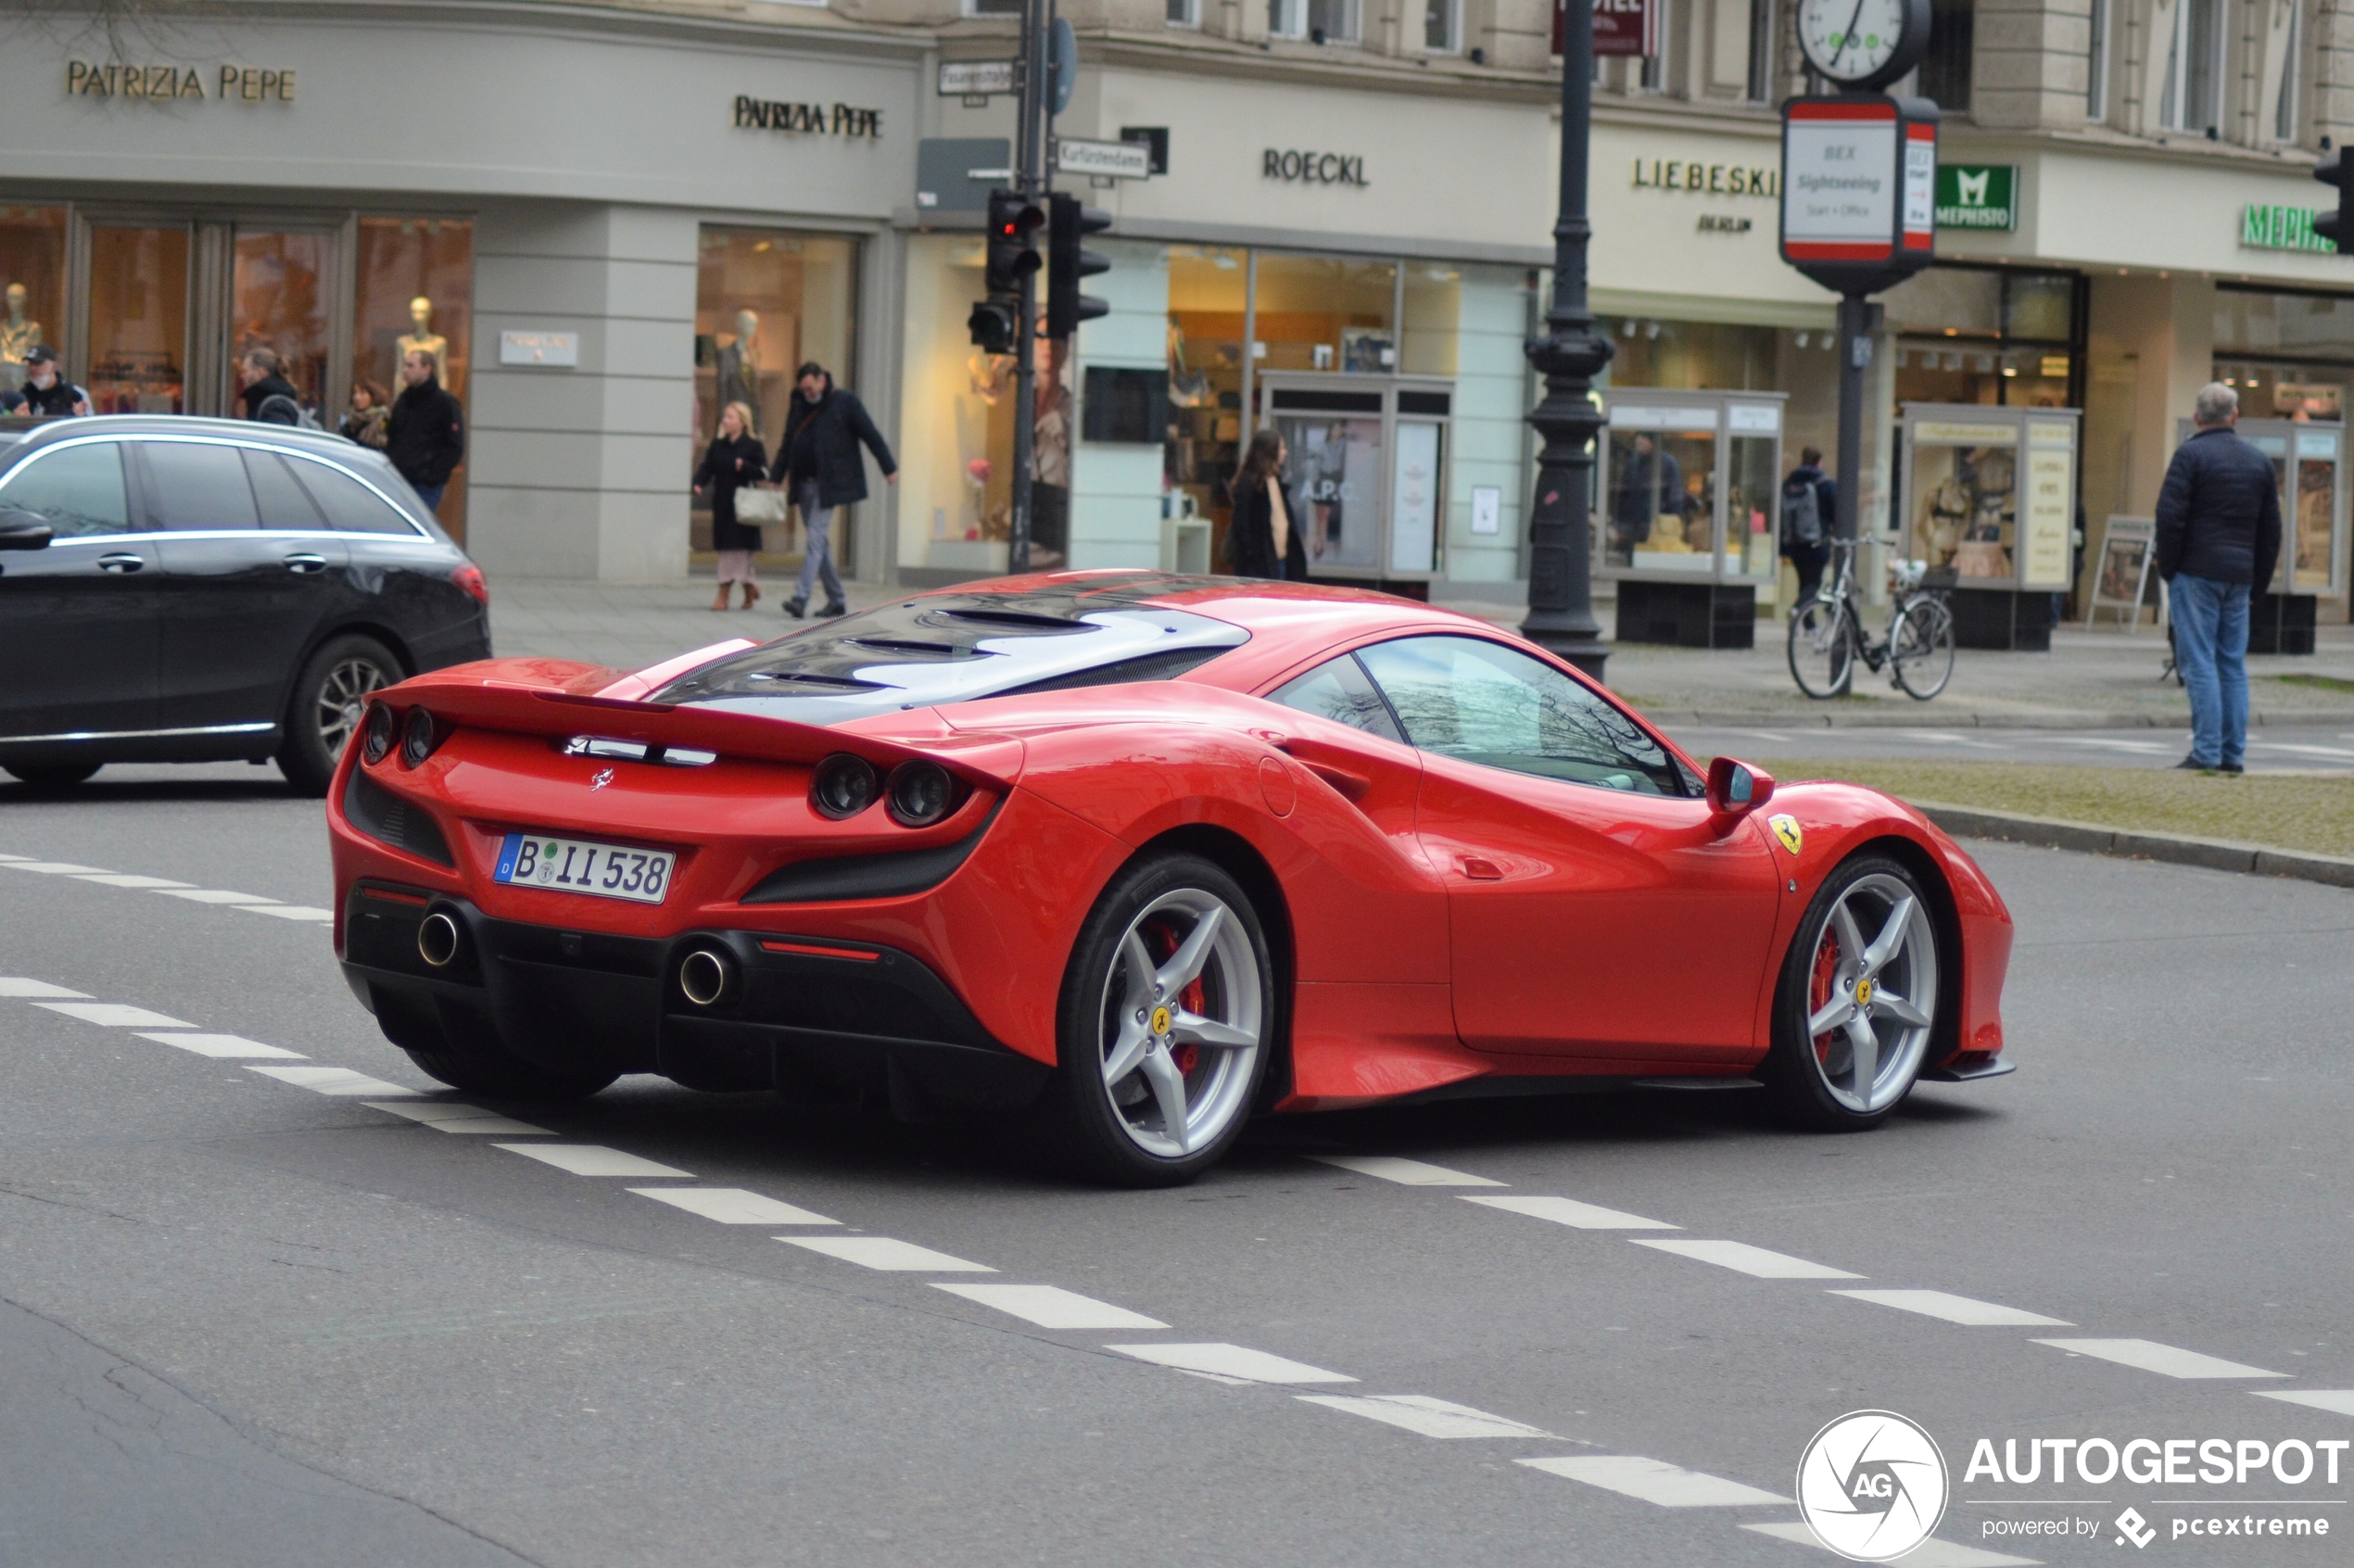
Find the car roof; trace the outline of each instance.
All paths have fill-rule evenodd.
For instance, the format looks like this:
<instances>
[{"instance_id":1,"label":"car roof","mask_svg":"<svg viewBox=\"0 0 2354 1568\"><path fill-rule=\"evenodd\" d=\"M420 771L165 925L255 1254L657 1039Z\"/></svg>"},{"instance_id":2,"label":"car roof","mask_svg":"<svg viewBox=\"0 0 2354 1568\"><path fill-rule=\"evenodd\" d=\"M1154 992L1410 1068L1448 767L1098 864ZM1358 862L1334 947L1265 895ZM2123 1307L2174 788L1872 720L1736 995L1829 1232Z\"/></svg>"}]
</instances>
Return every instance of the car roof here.
<instances>
[{"instance_id":1,"label":"car roof","mask_svg":"<svg viewBox=\"0 0 2354 1568\"><path fill-rule=\"evenodd\" d=\"M335 433L247 420L170 414L108 414L24 421L25 430L19 446L26 449L56 440L96 435L133 436L205 435L262 440L297 449L348 458L358 445Z\"/></svg>"}]
</instances>

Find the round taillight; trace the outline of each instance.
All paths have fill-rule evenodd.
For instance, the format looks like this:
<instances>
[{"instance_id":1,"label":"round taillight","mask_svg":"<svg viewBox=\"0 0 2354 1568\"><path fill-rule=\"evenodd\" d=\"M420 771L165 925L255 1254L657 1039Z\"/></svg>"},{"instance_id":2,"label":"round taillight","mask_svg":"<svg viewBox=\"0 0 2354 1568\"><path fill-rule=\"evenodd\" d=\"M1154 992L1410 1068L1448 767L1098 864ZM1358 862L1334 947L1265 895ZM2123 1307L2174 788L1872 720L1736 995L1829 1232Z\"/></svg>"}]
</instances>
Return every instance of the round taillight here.
<instances>
[{"instance_id":1,"label":"round taillight","mask_svg":"<svg viewBox=\"0 0 2354 1568\"><path fill-rule=\"evenodd\" d=\"M394 746L398 727L398 722L392 709L384 702L372 703L364 722L362 736L363 760L370 765L381 763Z\"/></svg>"},{"instance_id":2,"label":"round taillight","mask_svg":"<svg viewBox=\"0 0 2354 1568\"><path fill-rule=\"evenodd\" d=\"M412 767L420 765L430 756L446 737L446 732L428 711L421 707L410 712L402 738L401 752L404 765Z\"/></svg>"},{"instance_id":3,"label":"round taillight","mask_svg":"<svg viewBox=\"0 0 2354 1568\"><path fill-rule=\"evenodd\" d=\"M856 815L874 803L880 786L874 767L862 758L847 753L837 753L821 760L814 772L810 792L812 803L820 816L838 821Z\"/></svg>"},{"instance_id":4,"label":"round taillight","mask_svg":"<svg viewBox=\"0 0 2354 1568\"><path fill-rule=\"evenodd\" d=\"M890 816L904 827L925 828L946 818L955 802L955 784L950 775L939 765L927 761L911 761L895 768L890 778L887 804Z\"/></svg>"}]
</instances>

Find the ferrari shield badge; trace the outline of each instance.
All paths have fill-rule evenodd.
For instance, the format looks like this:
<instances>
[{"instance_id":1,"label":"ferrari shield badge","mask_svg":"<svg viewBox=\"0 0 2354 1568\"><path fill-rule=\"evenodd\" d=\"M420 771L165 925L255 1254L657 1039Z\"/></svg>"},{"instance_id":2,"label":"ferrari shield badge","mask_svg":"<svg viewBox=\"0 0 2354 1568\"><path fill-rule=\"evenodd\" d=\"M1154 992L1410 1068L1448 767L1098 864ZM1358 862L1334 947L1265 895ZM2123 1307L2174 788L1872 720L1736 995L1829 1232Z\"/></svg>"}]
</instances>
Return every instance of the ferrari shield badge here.
<instances>
[{"instance_id":1,"label":"ferrari shield badge","mask_svg":"<svg viewBox=\"0 0 2354 1568\"><path fill-rule=\"evenodd\" d=\"M1803 841L1803 830L1795 816L1784 814L1769 817L1769 825L1782 846L1794 856L1801 852Z\"/></svg>"}]
</instances>

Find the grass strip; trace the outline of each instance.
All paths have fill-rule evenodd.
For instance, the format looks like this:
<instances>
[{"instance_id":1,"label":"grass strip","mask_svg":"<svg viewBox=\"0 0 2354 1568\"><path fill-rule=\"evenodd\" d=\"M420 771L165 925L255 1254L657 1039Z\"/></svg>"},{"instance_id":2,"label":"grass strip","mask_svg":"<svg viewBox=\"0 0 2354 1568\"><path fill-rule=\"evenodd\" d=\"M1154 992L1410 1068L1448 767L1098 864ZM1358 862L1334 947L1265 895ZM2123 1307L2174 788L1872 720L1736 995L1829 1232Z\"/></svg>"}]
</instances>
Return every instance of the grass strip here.
<instances>
[{"instance_id":1,"label":"grass strip","mask_svg":"<svg viewBox=\"0 0 2354 1568\"><path fill-rule=\"evenodd\" d=\"M2354 855L2354 778L2345 774L2221 776L2174 770L1986 762L1775 759L1759 762L1782 784L1803 778L1842 779L1874 787L1896 796L2132 829L2163 832L2338 855Z\"/></svg>"}]
</instances>

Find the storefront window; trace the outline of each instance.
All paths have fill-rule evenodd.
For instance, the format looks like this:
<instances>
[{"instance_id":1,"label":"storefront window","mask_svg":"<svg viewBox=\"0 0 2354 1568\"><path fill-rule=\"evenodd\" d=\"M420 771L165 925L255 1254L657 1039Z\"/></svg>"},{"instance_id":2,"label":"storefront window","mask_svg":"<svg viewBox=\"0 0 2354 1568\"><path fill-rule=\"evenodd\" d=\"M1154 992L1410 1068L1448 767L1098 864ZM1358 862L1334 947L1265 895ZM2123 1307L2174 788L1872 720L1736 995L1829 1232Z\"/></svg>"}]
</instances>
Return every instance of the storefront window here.
<instances>
[{"instance_id":1,"label":"storefront window","mask_svg":"<svg viewBox=\"0 0 2354 1568\"><path fill-rule=\"evenodd\" d=\"M2342 421L2348 381L2354 378L2354 297L2255 292L2219 286L2214 309L2215 377L2239 391L2243 413L2251 417Z\"/></svg>"},{"instance_id":2,"label":"storefront window","mask_svg":"<svg viewBox=\"0 0 2354 1568\"><path fill-rule=\"evenodd\" d=\"M1622 318L1601 322L1617 350L1604 375L1607 388L1788 392L1782 424L1783 445L1790 455L1810 446L1828 453L1836 451L1838 382L1835 334L1828 330Z\"/></svg>"},{"instance_id":3,"label":"storefront window","mask_svg":"<svg viewBox=\"0 0 2354 1568\"><path fill-rule=\"evenodd\" d=\"M1221 531L1232 507L1226 488L1240 462L1247 259L1242 250L1183 246L1167 249L1171 429L1165 452L1164 485L1180 514L1209 516Z\"/></svg>"},{"instance_id":4,"label":"storefront window","mask_svg":"<svg viewBox=\"0 0 2354 1568\"><path fill-rule=\"evenodd\" d=\"M2075 273L1943 266L1929 269L1889 292L1885 310L1895 343L1896 398L1901 403L1968 404L2044 407L2075 406L2082 348L2082 279Z\"/></svg>"},{"instance_id":5,"label":"storefront window","mask_svg":"<svg viewBox=\"0 0 2354 1568\"><path fill-rule=\"evenodd\" d=\"M185 411L184 362L188 302L189 231L184 227L146 228L94 226L90 232L90 337L86 386L95 412L180 413Z\"/></svg>"},{"instance_id":6,"label":"storefront window","mask_svg":"<svg viewBox=\"0 0 2354 1568\"><path fill-rule=\"evenodd\" d=\"M773 458L786 424L797 366L813 360L829 371L838 386L854 387L855 241L769 230L707 227L702 231L697 297L691 462L698 462L728 404L741 401L753 412L754 434ZM845 575L853 570L853 531L844 513L832 525L831 542L837 565ZM800 554L796 525L790 524L769 527L765 552L779 557ZM710 513L700 506L692 512L692 550L710 550Z\"/></svg>"},{"instance_id":7,"label":"storefront window","mask_svg":"<svg viewBox=\"0 0 2354 1568\"><path fill-rule=\"evenodd\" d=\"M0 207L0 388L18 388L23 385L25 355L32 346L44 343L63 348L66 210L62 208Z\"/></svg>"},{"instance_id":8,"label":"storefront window","mask_svg":"<svg viewBox=\"0 0 2354 1568\"><path fill-rule=\"evenodd\" d=\"M1417 261L1406 265L1398 368L1405 374L1452 376L1458 373L1460 331L1464 270L1457 266Z\"/></svg>"},{"instance_id":9,"label":"storefront window","mask_svg":"<svg viewBox=\"0 0 2354 1568\"><path fill-rule=\"evenodd\" d=\"M312 414L333 424L326 384L331 326L328 304L331 235L323 233L259 233L240 229L234 245L231 360L232 369L254 349L273 350L281 361L281 374L296 387L298 398ZM233 386L231 407L240 412Z\"/></svg>"},{"instance_id":10,"label":"storefront window","mask_svg":"<svg viewBox=\"0 0 2354 1568\"><path fill-rule=\"evenodd\" d=\"M1398 268L1394 262L1262 253L1258 256L1254 351L1259 370L1389 373L1398 369L1394 315Z\"/></svg>"},{"instance_id":11,"label":"storefront window","mask_svg":"<svg viewBox=\"0 0 2354 1568\"><path fill-rule=\"evenodd\" d=\"M471 420L468 347L471 341L472 226L468 220L373 217L360 219L352 373L396 398L401 389L399 368L408 350L420 348L435 356L439 383L457 397ZM462 541L465 533L467 469L462 465L452 477L437 512L441 523ZM349 388L333 388L322 422L333 425L348 404Z\"/></svg>"}]
</instances>

